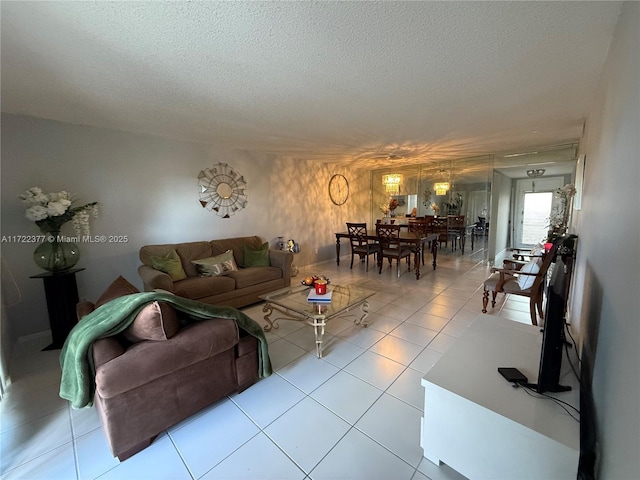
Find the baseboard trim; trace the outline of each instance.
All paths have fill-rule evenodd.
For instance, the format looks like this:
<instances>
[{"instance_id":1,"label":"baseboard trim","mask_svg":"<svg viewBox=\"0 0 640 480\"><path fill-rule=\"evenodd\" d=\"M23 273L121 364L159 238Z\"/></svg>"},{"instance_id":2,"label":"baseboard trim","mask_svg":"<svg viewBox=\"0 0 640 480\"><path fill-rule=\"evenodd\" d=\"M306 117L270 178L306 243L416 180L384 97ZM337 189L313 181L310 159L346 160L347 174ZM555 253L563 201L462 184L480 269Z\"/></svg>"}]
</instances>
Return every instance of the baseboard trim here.
<instances>
[{"instance_id":1,"label":"baseboard trim","mask_svg":"<svg viewBox=\"0 0 640 480\"><path fill-rule=\"evenodd\" d=\"M50 338L52 334L50 330L47 330L39 332L19 337L17 340L17 343L25 343L40 339L41 338L45 337L49 337Z\"/></svg>"}]
</instances>

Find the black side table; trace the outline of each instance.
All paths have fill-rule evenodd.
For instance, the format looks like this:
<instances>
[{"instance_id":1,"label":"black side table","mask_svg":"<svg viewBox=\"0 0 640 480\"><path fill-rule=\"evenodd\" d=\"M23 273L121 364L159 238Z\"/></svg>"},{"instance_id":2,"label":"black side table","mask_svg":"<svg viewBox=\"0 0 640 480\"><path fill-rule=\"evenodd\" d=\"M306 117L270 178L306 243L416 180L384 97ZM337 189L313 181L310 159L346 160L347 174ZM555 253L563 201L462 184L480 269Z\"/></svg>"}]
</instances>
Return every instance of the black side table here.
<instances>
[{"instance_id":1,"label":"black side table","mask_svg":"<svg viewBox=\"0 0 640 480\"><path fill-rule=\"evenodd\" d=\"M29 277L32 278L43 278L50 326L52 333L53 343L42 350L50 350L62 348L68 334L77 323L76 310L76 306L79 300L75 275L76 273L84 270L84 268L77 268L59 272L47 272Z\"/></svg>"}]
</instances>

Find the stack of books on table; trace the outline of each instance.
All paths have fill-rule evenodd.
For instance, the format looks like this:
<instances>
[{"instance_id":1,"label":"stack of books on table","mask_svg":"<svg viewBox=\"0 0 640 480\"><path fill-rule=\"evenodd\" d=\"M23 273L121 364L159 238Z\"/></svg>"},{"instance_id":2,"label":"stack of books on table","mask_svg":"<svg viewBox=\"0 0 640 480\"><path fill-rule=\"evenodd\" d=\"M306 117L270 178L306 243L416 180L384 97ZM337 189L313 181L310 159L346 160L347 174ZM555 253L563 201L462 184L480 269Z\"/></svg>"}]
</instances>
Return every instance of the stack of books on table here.
<instances>
[{"instance_id":1,"label":"stack of books on table","mask_svg":"<svg viewBox=\"0 0 640 480\"><path fill-rule=\"evenodd\" d=\"M332 291L327 291L327 293L325 294L320 295L315 292L315 289L311 289L308 294L307 301L310 303L331 303L332 293Z\"/></svg>"}]
</instances>

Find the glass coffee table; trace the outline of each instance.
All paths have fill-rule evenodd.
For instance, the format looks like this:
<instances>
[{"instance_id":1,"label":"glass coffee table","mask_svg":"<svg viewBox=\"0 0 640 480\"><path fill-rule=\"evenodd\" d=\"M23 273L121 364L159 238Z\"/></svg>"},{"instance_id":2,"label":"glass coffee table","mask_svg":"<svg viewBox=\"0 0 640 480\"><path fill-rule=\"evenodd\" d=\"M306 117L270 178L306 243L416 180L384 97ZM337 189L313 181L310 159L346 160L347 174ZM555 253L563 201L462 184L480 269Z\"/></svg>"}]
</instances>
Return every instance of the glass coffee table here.
<instances>
[{"instance_id":1,"label":"glass coffee table","mask_svg":"<svg viewBox=\"0 0 640 480\"><path fill-rule=\"evenodd\" d=\"M322 359L322 348L325 326L329 320L347 313L359 307L360 308L347 316L354 316L354 324L368 326L366 319L368 315L368 298L372 296L377 292L348 285L333 285L329 284L328 290L332 291L331 303L311 303L306 300L311 287L302 285L288 287L260 296L265 302L263 310L267 324L264 329L267 333L273 328L279 328L277 320L282 319L302 321L314 327L317 357ZM270 318L274 310L286 315L274 319Z\"/></svg>"}]
</instances>

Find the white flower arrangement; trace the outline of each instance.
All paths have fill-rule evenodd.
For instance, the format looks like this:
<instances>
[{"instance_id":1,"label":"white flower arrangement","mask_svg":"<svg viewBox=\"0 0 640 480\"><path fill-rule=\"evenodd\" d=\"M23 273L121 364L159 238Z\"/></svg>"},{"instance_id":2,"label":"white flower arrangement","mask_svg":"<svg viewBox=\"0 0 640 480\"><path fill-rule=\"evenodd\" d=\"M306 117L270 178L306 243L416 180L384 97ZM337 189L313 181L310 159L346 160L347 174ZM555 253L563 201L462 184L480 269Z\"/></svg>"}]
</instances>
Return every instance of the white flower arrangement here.
<instances>
[{"instance_id":1,"label":"white flower arrangement","mask_svg":"<svg viewBox=\"0 0 640 480\"><path fill-rule=\"evenodd\" d=\"M98 214L98 203L94 202L77 207L72 207L73 200L72 195L65 191L55 192L47 194L43 193L40 187L31 187L19 196L26 207L25 217L28 219L35 222L43 233L59 231L62 226L69 221L72 221L76 234L90 235L89 223L90 217L97 218Z\"/></svg>"},{"instance_id":2,"label":"white flower arrangement","mask_svg":"<svg viewBox=\"0 0 640 480\"><path fill-rule=\"evenodd\" d=\"M557 196L563 199L563 200L567 200L573 197L576 193L576 189L574 185L572 184L567 184L562 187L557 189L556 188L555 195Z\"/></svg>"},{"instance_id":3,"label":"white flower arrangement","mask_svg":"<svg viewBox=\"0 0 640 480\"><path fill-rule=\"evenodd\" d=\"M549 218L549 226L550 228L547 240L552 241L555 237L563 235L567 230L569 221L571 200L576 193L576 187L572 184L567 184L562 187L555 190L554 195L558 198L560 198L562 202L557 211L553 212Z\"/></svg>"}]
</instances>

